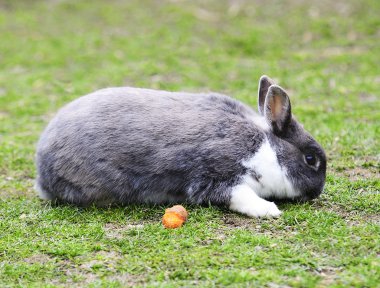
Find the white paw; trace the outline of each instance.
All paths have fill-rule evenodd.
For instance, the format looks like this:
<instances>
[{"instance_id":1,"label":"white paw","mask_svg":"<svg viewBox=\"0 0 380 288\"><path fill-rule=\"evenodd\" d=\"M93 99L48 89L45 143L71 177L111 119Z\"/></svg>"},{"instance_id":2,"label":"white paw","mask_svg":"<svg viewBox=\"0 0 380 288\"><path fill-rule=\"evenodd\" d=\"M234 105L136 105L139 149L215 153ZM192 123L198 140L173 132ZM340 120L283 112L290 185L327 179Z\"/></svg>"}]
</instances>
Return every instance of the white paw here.
<instances>
[{"instance_id":1,"label":"white paw","mask_svg":"<svg viewBox=\"0 0 380 288\"><path fill-rule=\"evenodd\" d=\"M249 216L254 217L279 217L282 213L277 207L275 203L265 200L261 198L251 189L246 185L238 185L232 190L231 196L230 209Z\"/></svg>"},{"instance_id":2,"label":"white paw","mask_svg":"<svg viewBox=\"0 0 380 288\"><path fill-rule=\"evenodd\" d=\"M280 216L282 212L279 210L275 203L262 200L264 201L258 201L261 203L256 203L247 209L243 209L246 210L246 213L242 212L245 214L252 217L275 217L275 218Z\"/></svg>"}]
</instances>

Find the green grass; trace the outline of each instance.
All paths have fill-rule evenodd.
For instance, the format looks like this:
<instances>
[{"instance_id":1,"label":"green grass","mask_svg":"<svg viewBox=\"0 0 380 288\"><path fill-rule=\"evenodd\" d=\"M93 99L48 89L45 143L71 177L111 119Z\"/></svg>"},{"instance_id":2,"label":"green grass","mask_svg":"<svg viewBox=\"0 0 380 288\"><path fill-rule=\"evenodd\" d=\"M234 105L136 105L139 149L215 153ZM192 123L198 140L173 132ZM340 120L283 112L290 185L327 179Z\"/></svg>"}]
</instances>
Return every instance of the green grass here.
<instances>
[{"instance_id":1,"label":"green grass","mask_svg":"<svg viewBox=\"0 0 380 288\"><path fill-rule=\"evenodd\" d=\"M372 0L300 1L117 1L18 1L2 0L0 7L0 287L42 287L65 286L114 287L137 286L162 287L216 286L249 287L379 287L380 279L380 148L380 98L379 94L380 74L380 2ZM290 93L295 115L323 146L328 154L328 174L326 188L319 200L303 204L280 203L283 214L280 219L252 219L213 207L187 207L190 214L188 223L179 230L165 230L159 223L165 207L138 206L110 209L82 209L66 206L52 206L39 200L33 190L35 144L41 131L60 106L76 97L106 86L132 86L185 91L215 91L229 94L256 107L257 82L262 73L273 77Z\"/></svg>"}]
</instances>

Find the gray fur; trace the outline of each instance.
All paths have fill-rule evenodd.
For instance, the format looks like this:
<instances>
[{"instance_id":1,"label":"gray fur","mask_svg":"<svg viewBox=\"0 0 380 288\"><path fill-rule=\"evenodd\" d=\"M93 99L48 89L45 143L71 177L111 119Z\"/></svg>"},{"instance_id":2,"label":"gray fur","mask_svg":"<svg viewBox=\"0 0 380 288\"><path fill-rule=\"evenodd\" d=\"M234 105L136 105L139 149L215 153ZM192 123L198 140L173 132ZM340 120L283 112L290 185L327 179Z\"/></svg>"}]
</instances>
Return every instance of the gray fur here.
<instances>
[{"instance_id":1,"label":"gray fur","mask_svg":"<svg viewBox=\"0 0 380 288\"><path fill-rule=\"evenodd\" d=\"M38 145L37 164L39 175L38 181L41 188L53 199L81 205L92 203L99 203L103 205L114 203L124 204L138 202L158 203L171 202L214 203L221 204L228 202L229 187L233 185L246 170L239 162L255 152L262 141L263 133L248 119L253 113L248 107L226 96L215 94L197 94L177 93L131 88L110 88L79 98L62 109L45 130Z\"/></svg>"},{"instance_id":2,"label":"gray fur","mask_svg":"<svg viewBox=\"0 0 380 288\"><path fill-rule=\"evenodd\" d=\"M36 161L38 173L36 185L42 198L84 206L92 204L103 206L114 204L143 203L209 203L228 206L232 187L240 183L242 178L247 172L241 161L255 154L266 137L275 148L281 165L294 167L293 157L300 159L300 146L305 145L304 136L308 139L312 145L321 149L319 145L292 119L291 131L283 136L275 135L271 129L267 130L254 121L260 118L251 108L227 96L219 94L201 94L179 93L125 87L103 89L77 99L61 109L44 131L38 144ZM314 175L299 172L296 168L290 170L292 182L299 186L314 181ZM312 183L307 193L314 196L321 192L324 182L324 171L317 189ZM305 180L296 177L310 177Z\"/></svg>"}]
</instances>

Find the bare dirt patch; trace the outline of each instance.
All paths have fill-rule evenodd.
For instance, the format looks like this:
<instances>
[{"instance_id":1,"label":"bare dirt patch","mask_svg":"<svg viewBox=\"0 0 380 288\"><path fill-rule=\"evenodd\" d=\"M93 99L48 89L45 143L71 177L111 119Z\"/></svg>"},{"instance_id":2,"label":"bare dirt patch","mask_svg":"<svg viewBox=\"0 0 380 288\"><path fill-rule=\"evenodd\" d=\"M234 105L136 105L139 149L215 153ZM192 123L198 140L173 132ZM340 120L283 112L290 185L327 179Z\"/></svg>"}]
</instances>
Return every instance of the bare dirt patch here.
<instances>
[{"instance_id":1,"label":"bare dirt patch","mask_svg":"<svg viewBox=\"0 0 380 288\"><path fill-rule=\"evenodd\" d=\"M2 119L8 117L9 117L10 113L8 111L0 110L0 119ZM2 95L2 91L0 88L0 96Z\"/></svg>"},{"instance_id":2,"label":"bare dirt patch","mask_svg":"<svg viewBox=\"0 0 380 288\"><path fill-rule=\"evenodd\" d=\"M0 189L0 197L2 197L2 199L9 199L22 197L26 197L31 198L36 197L37 193L34 189L34 179L29 178L24 176L4 176L0 181L2 181L4 186L5 186L5 189ZM3 173L4 175L8 175L6 171L0 170L0 174ZM26 185L21 187L23 188L16 187L20 184L19 183L25 184Z\"/></svg>"},{"instance_id":3,"label":"bare dirt patch","mask_svg":"<svg viewBox=\"0 0 380 288\"><path fill-rule=\"evenodd\" d=\"M364 102L370 103L374 103L378 101L378 97L376 95L362 92L358 96L361 101Z\"/></svg>"},{"instance_id":4,"label":"bare dirt patch","mask_svg":"<svg viewBox=\"0 0 380 288\"><path fill-rule=\"evenodd\" d=\"M352 226L357 226L363 224L363 223L370 224L380 225L380 215L378 214L368 214L364 215L357 215L350 217L345 218L347 225Z\"/></svg>"},{"instance_id":5,"label":"bare dirt patch","mask_svg":"<svg viewBox=\"0 0 380 288\"><path fill-rule=\"evenodd\" d=\"M123 255L115 251L99 251L78 257L72 260L61 260L59 264L59 270L63 271L64 275L62 279L58 278L52 279L49 284L59 287L84 287L101 279L105 279L116 281L123 285L123 287L132 287L139 283L143 283L145 278L142 276L125 273L117 271L117 263L123 260Z\"/></svg>"},{"instance_id":6,"label":"bare dirt patch","mask_svg":"<svg viewBox=\"0 0 380 288\"><path fill-rule=\"evenodd\" d=\"M108 223L103 227L106 237L108 238L121 240L120 239L126 238L125 237L124 233L129 230L140 230L144 228L144 224L137 224L131 223L123 225L112 223Z\"/></svg>"},{"instance_id":7,"label":"bare dirt patch","mask_svg":"<svg viewBox=\"0 0 380 288\"><path fill-rule=\"evenodd\" d=\"M94 268L98 267L102 267L107 268L108 271L114 271L115 269L113 263L114 263L121 260L122 259L122 255L114 251L101 251L87 255L84 259L84 257L80 257L79 261L83 261L83 263L79 265L79 268L86 271L91 272Z\"/></svg>"},{"instance_id":8,"label":"bare dirt patch","mask_svg":"<svg viewBox=\"0 0 380 288\"><path fill-rule=\"evenodd\" d=\"M256 222L254 218L250 218L243 216L227 213L229 214L224 214L222 220L224 224L228 227L233 228L250 228L254 227L255 223Z\"/></svg>"},{"instance_id":9,"label":"bare dirt patch","mask_svg":"<svg viewBox=\"0 0 380 288\"><path fill-rule=\"evenodd\" d=\"M337 214L340 217L345 221L347 225L352 226L362 225L367 223L368 224L380 224L380 214L375 213L371 214L364 212L356 210L347 210L343 207L337 204L332 203L322 199L319 199L314 201L313 205L316 209L321 210L328 212Z\"/></svg>"},{"instance_id":10,"label":"bare dirt patch","mask_svg":"<svg viewBox=\"0 0 380 288\"><path fill-rule=\"evenodd\" d=\"M339 276L339 272L341 272L343 268L338 267L323 267L325 268L318 269L317 274L321 277L321 281L318 283L317 287L328 287L333 284L337 282L336 281Z\"/></svg>"},{"instance_id":11,"label":"bare dirt patch","mask_svg":"<svg viewBox=\"0 0 380 288\"><path fill-rule=\"evenodd\" d=\"M333 168L335 173L336 173L340 176L346 177L353 181L357 181L371 179L380 179L380 156L364 156L366 157L361 157L354 160L354 164L352 168L352 166L344 166L344 164L341 164Z\"/></svg>"},{"instance_id":12,"label":"bare dirt patch","mask_svg":"<svg viewBox=\"0 0 380 288\"><path fill-rule=\"evenodd\" d=\"M133 287L139 284L141 284L145 283L146 279L143 275L134 275L126 273L122 273L124 274L113 275L108 277L107 279L111 281L116 281L122 285L124 287Z\"/></svg>"},{"instance_id":13,"label":"bare dirt patch","mask_svg":"<svg viewBox=\"0 0 380 288\"><path fill-rule=\"evenodd\" d=\"M34 255L33 255L24 259L25 262L29 264L35 264L39 263L40 264L44 264L48 262L54 260L49 255L43 254L36 254Z\"/></svg>"},{"instance_id":14,"label":"bare dirt patch","mask_svg":"<svg viewBox=\"0 0 380 288\"><path fill-rule=\"evenodd\" d=\"M347 169L342 172L343 175L353 181L357 181L376 178L378 179L380 177L378 168L374 167L370 167L366 168L362 167L354 167L356 168Z\"/></svg>"},{"instance_id":15,"label":"bare dirt patch","mask_svg":"<svg viewBox=\"0 0 380 288\"><path fill-rule=\"evenodd\" d=\"M276 219L265 219L249 218L241 215L235 214L231 214L227 213L229 214L224 215L222 219L224 223L224 229L221 229L221 234L223 233L222 231L240 229L249 231L254 232L258 234L266 236L271 237L275 236L276 237L283 235L295 235L298 233L297 230L301 226L305 224L300 223L298 227L292 226L283 226L280 231L276 223L272 225L268 223L271 221L276 221Z\"/></svg>"}]
</instances>

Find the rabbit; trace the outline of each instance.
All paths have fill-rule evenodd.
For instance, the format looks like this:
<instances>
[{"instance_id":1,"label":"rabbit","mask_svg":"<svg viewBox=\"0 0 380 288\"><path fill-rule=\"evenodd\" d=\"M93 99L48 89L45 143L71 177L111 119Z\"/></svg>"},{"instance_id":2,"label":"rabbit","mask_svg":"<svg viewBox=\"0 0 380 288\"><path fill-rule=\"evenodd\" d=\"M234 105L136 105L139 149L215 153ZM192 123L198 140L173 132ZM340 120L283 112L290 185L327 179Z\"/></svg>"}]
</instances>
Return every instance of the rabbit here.
<instances>
[{"instance_id":1,"label":"rabbit","mask_svg":"<svg viewBox=\"0 0 380 288\"><path fill-rule=\"evenodd\" d=\"M78 98L61 109L44 130L37 145L36 159L37 171L36 188L42 199L82 206L94 205L101 207L135 203L164 204L182 203L224 206L231 210L253 217L278 217L282 213L272 200L285 199L306 201L318 197L324 189L326 173L326 157L323 149L291 114L291 105L287 92L264 74L259 80L258 99L258 114L246 105L228 96L215 93L194 94L125 87L106 88Z\"/></svg>"}]
</instances>

